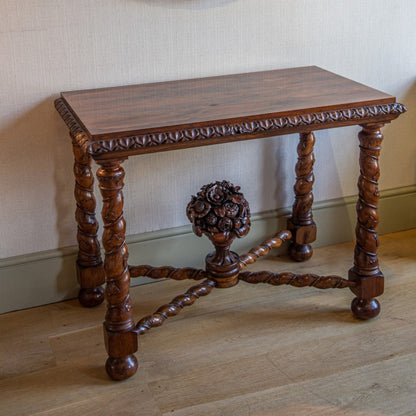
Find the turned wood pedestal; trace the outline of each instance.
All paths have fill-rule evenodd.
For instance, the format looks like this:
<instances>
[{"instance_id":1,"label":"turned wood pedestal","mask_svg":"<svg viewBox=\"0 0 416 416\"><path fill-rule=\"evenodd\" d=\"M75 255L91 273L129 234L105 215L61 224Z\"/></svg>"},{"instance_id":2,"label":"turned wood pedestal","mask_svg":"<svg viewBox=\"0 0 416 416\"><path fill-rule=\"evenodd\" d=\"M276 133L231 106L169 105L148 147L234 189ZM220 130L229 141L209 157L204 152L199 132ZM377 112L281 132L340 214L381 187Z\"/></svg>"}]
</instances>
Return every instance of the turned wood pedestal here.
<instances>
[{"instance_id":1,"label":"turned wood pedestal","mask_svg":"<svg viewBox=\"0 0 416 416\"><path fill-rule=\"evenodd\" d=\"M317 288L350 288L355 295L351 307L354 316L363 320L379 315L380 305L376 298L383 293L383 275L378 266L377 247L379 157L383 136L380 128L407 110L394 97L316 67L298 68L197 79L62 93L55 105L69 129L73 144L79 251L77 265L80 304L89 307L99 305L106 298L107 308L104 325L105 343L108 354L106 369L111 378L118 380L125 379L135 374L138 365L135 355L139 335L161 323L216 288L230 288L242 280L249 283L267 283L272 285L313 286ZM282 135L299 132L293 210L286 229L241 256L230 250L232 241L248 233L250 226L249 206L239 188L225 180L204 185L187 205L187 214L198 236L206 235L214 244L214 251L206 256L206 269L141 266L128 265L128 251L125 241L125 221L123 215L123 187L125 174L122 164L128 157L147 153ZM316 226L312 215L315 130L339 127L360 124L359 143L360 149L356 237L353 267L349 270L348 278L310 274L255 272L243 271L244 267L287 241L290 257L296 261L305 261L312 256L311 244L316 238ZM129 294L130 278L139 277L203 280L161 308L135 323ZM92 158L99 164L97 175L103 203L102 214L104 226L102 241L105 251L104 263L101 258L91 164Z\"/></svg>"}]
</instances>

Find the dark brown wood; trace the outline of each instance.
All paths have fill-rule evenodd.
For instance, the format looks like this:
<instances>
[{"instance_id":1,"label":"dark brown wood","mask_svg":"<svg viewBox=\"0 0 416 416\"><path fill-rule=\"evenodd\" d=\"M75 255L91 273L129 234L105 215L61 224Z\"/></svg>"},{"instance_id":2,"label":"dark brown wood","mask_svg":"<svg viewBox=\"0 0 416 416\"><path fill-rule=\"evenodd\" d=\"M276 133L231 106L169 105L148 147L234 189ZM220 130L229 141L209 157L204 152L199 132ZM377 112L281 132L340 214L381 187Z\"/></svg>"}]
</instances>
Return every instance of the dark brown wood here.
<instances>
[{"instance_id":1,"label":"dark brown wood","mask_svg":"<svg viewBox=\"0 0 416 416\"><path fill-rule=\"evenodd\" d=\"M311 244L316 238L316 225L313 220L312 210L313 198L312 188L314 181L313 167L315 159L313 149L315 141L315 137L313 132L301 133L299 143L297 148L298 158L295 170L296 172L296 183L294 187L295 199L292 209L292 216L288 219L287 226L293 236L292 243L289 248L289 253L292 259L299 262L308 260L313 255L313 250Z\"/></svg>"},{"instance_id":2,"label":"dark brown wood","mask_svg":"<svg viewBox=\"0 0 416 416\"><path fill-rule=\"evenodd\" d=\"M171 266L167 266L155 267L148 265L142 265L138 266L129 266L130 276L131 278L140 277L149 277L155 279L159 279L166 278L176 280L183 280L187 279L196 280L200 280L209 278L209 274L205 271L200 269L196 269L188 267L184 268L175 268Z\"/></svg>"},{"instance_id":3,"label":"dark brown wood","mask_svg":"<svg viewBox=\"0 0 416 416\"><path fill-rule=\"evenodd\" d=\"M97 176L103 201L102 216L104 224L103 243L105 250L105 260L104 264L106 276L106 284L105 295L107 303L107 311L104 324L105 342L109 357L106 363L106 370L112 379L121 380L132 376L137 370L137 360L134 354L137 350L137 337L134 331L134 322L132 318L132 307L129 293L130 283L129 271L127 262L128 252L125 240L125 221L123 217L123 196L122 191L124 184L124 171L121 165L122 160L103 162L97 172Z\"/></svg>"},{"instance_id":4,"label":"dark brown wood","mask_svg":"<svg viewBox=\"0 0 416 416\"><path fill-rule=\"evenodd\" d=\"M74 139L73 145L74 161L75 191L74 192L76 203L76 211L75 215L78 226L77 235L78 245L79 249L77 259L77 277L80 288L78 299L81 304L86 307L91 307L96 306L102 303L104 299L104 291L101 286L105 283L105 274L101 257L100 246L97 235L98 229L98 223L95 216L96 202L93 190L94 177L90 167L91 163L91 156L85 153Z\"/></svg>"},{"instance_id":5,"label":"dark brown wood","mask_svg":"<svg viewBox=\"0 0 416 416\"><path fill-rule=\"evenodd\" d=\"M179 81L70 92L64 92L56 103L56 107L70 128L78 133L74 136L81 138L86 150L97 158L111 158L113 154L128 155L204 145L290 133L308 131L356 124L368 121L393 119L405 111L404 106L395 102L396 98L317 67L297 68Z\"/></svg>"},{"instance_id":6,"label":"dark brown wood","mask_svg":"<svg viewBox=\"0 0 416 416\"><path fill-rule=\"evenodd\" d=\"M380 269L377 255L378 243L377 226L379 222L379 217L377 211L377 206L379 198L378 182L380 171L378 160L380 153L383 136L380 130L384 123L362 125L362 130L359 134L360 148L360 175L358 181L358 191L356 237L356 243L354 255L354 266L349 272L349 279L360 284L351 290L358 297L353 300L351 307L354 315L360 319L368 319L377 316L380 311L380 304L375 298L383 293L384 287L384 278Z\"/></svg>"},{"instance_id":7,"label":"dark brown wood","mask_svg":"<svg viewBox=\"0 0 416 416\"><path fill-rule=\"evenodd\" d=\"M226 181L217 182L203 186L197 196L193 196L187 207L187 216L193 224L193 231L199 237L205 234L211 240L215 247L215 252L210 253L206 258L206 270L219 288L228 288L238 283L238 274L240 270L240 257L229 249L235 237L239 238L247 234L250 228L250 212L248 204L243 195L239 192L240 188Z\"/></svg>"},{"instance_id":8,"label":"dark brown wood","mask_svg":"<svg viewBox=\"0 0 416 416\"><path fill-rule=\"evenodd\" d=\"M292 235L289 231L285 230L280 232L275 236L265 241L259 245L250 250L247 254L240 256L240 271L246 266L255 262L258 258L263 256L268 255L273 248L278 248L287 240L291 239Z\"/></svg>"},{"instance_id":9,"label":"dark brown wood","mask_svg":"<svg viewBox=\"0 0 416 416\"><path fill-rule=\"evenodd\" d=\"M139 320L135 329L138 334L143 334L153 327L161 326L167 318L178 315L185 306L189 306L195 303L195 302L199 297L208 295L215 286L215 281L208 279L203 282L190 288L185 294L177 296L168 304L162 306L154 313Z\"/></svg>"},{"instance_id":10,"label":"dark brown wood","mask_svg":"<svg viewBox=\"0 0 416 416\"><path fill-rule=\"evenodd\" d=\"M210 293L213 287L230 287L242 280L254 283L289 284L296 286L335 287L350 287L356 296L351 306L355 316L366 319L376 316L380 309L377 299L383 290L383 276L378 266L377 243L378 159L382 137L380 128L406 111L405 107L389 95L316 67L300 68L179 81L63 93L55 102L56 108L68 127L74 144L77 209L80 249L78 264L80 284L84 291L81 302L93 304L101 300L98 287L102 279L95 215L95 202L92 190L91 157L101 165L97 173L103 202L105 262L107 311L104 326L106 348L109 356L106 365L107 372L113 379L124 379L134 374L137 368L137 335L163 323L166 318L177 314L184 306L193 304L198 297ZM291 237L291 231L284 231L240 257L229 249L233 239L245 235L250 226L248 205L238 188L225 181L206 185L188 206L187 213L197 235L206 234L214 243L215 251L206 257L206 271L187 268L128 266L122 191L124 174L121 164L124 159L132 155L294 133L300 133L296 170L295 201L289 227L293 234L291 256L296 260L305 260L312 254L310 244L315 238L316 229L312 216L313 154L314 130L362 124L363 129L360 135L360 166L357 236L353 267L349 273L349 281L338 276L298 275L289 273L239 272L247 265ZM192 279L209 278L137 324L133 321L129 294L130 272L134 276L144 275L155 278Z\"/></svg>"},{"instance_id":11,"label":"dark brown wood","mask_svg":"<svg viewBox=\"0 0 416 416\"><path fill-rule=\"evenodd\" d=\"M211 125L213 121L221 121L234 122L265 113L271 117L294 114L306 114L316 111L330 111L341 106L350 108L368 105L394 102L394 98L389 95L316 67L307 67L240 74L169 82L155 83L81 91L63 92L62 97L82 121L88 135L95 140L105 137L124 137L126 132L133 134L145 133L162 128L174 126L181 128L191 125Z\"/></svg>"},{"instance_id":12,"label":"dark brown wood","mask_svg":"<svg viewBox=\"0 0 416 416\"><path fill-rule=\"evenodd\" d=\"M243 272L239 274L239 279L251 284L264 283L276 286L285 284L297 287L301 287L312 286L321 289L340 288L344 288L348 287L352 288L356 286L356 282L350 281L339 276L334 275L328 276L321 276L314 274L296 274L288 272L276 273L272 273L265 271L259 272Z\"/></svg>"}]
</instances>

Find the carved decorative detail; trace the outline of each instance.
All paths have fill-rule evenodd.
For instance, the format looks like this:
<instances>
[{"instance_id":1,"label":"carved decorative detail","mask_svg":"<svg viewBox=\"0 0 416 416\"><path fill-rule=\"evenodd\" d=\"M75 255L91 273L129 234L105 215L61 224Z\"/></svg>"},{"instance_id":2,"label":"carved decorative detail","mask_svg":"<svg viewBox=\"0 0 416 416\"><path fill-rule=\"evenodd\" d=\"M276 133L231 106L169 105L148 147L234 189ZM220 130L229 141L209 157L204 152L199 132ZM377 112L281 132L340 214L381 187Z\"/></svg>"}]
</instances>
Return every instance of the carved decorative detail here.
<instances>
[{"instance_id":1,"label":"carved decorative detail","mask_svg":"<svg viewBox=\"0 0 416 416\"><path fill-rule=\"evenodd\" d=\"M215 282L211 280L207 280L197 285L193 286L184 294L176 297L168 304L162 306L153 314L142 318L137 324L135 328L138 334L143 334L153 327L161 326L167 318L178 315L184 307L192 305L199 297L208 295L215 286Z\"/></svg>"},{"instance_id":2,"label":"carved decorative detail","mask_svg":"<svg viewBox=\"0 0 416 416\"><path fill-rule=\"evenodd\" d=\"M241 280L251 283L265 283L273 285L311 286L324 289L349 287L357 296L351 304L355 316L366 319L376 316L380 309L376 296L382 293L383 276L378 267L377 246L378 157L382 138L379 128L406 111L404 104L390 102L395 99L384 93L376 93L364 86L357 88L357 99L351 102L350 88L356 88L356 84L317 68L305 68L271 72L264 83L264 74L240 75L214 80L194 80L186 84L163 84L115 88L102 94L91 91L63 93L55 102L55 107L68 127L74 143L77 209L79 250L78 265L82 270L81 286L92 289L88 301L95 302L97 275L96 268L101 270L90 162L93 157L101 166L97 173L103 201L102 217L104 222L103 245L105 249L105 263L107 311L104 326L104 340L108 355L106 369L112 378L119 380L132 376L136 371L137 335L162 324L169 317L177 315L185 306L192 305L199 297L209 294L214 287L231 287ZM206 271L189 268L129 266L123 214L123 184L124 172L120 164L125 158L137 154L280 135L300 132L293 214L287 230L254 248L241 258L229 249L233 240L248 233L250 226L249 207L239 189L226 181L206 185L188 205L187 213L197 235L207 234L216 249L206 257ZM312 216L313 154L314 135L311 131L348 125L364 125L360 138L360 166L357 237L354 266L349 273L349 280L336 276L321 276L313 274L254 272L240 272L243 268L288 239L292 240L292 258L304 261L312 252L309 245L315 238L315 227ZM132 307L129 294L130 272L134 276L144 275L157 279L161 278L205 280L135 324L132 318ZM139 127L130 123L144 100L149 104L148 122ZM173 94L168 101L180 106L180 111L163 118L166 102L161 105L158 97L165 95L167 87ZM318 94L322 99L317 111L304 109ZM280 90L280 104L276 100L273 86L289 86ZM127 94L130 99L123 106L113 107ZM240 115L230 112L229 108L241 109ZM259 90L264 102L258 105ZM218 85L223 85L222 93L218 95ZM290 106L283 110L284 102L290 102ZM336 104L333 99L334 95L340 98ZM375 105L353 104L371 102ZM101 110L91 113L91 107ZM236 158L231 154L230 163Z\"/></svg>"},{"instance_id":3,"label":"carved decorative detail","mask_svg":"<svg viewBox=\"0 0 416 416\"><path fill-rule=\"evenodd\" d=\"M284 241L291 239L292 235L291 235L290 231L284 230L276 235L250 250L247 254L240 256L240 271L246 266L255 262L259 257L267 255L271 250L271 249L280 247Z\"/></svg>"},{"instance_id":4,"label":"carved decorative detail","mask_svg":"<svg viewBox=\"0 0 416 416\"><path fill-rule=\"evenodd\" d=\"M96 202L93 192L94 177L90 167L91 161L91 157L85 154L80 147L74 144L73 148L75 160L74 164L75 186L74 192L76 203L76 211L75 215L78 225L78 232L77 236L79 245L79 250L77 262L80 266L87 267L95 266L102 263L100 251L100 245L97 237L98 227L98 223L95 216Z\"/></svg>"},{"instance_id":5,"label":"carved decorative detail","mask_svg":"<svg viewBox=\"0 0 416 416\"><path fill-rule=\"evenodd\" d=\"M100 286L105 283L105 277L101 255L99 241L97 237L98 227L98 223L95 216L96 202L93 191L94 178L91 169L91 156L84 153L80 146L74 140L73 144L75 187L74 193L76 202L76 208L75 217L78 225L77 232L78 247L79 247L77 259L77 270L78 280L81 288L79 294L79 301L84 306L95 306L101 303L104 299L103 290Z\"/></svg>"},{"instance_id":6,"label":"carved decorative detail","mask_svg":"<svg viewBox=\"0 0 416 416\"><path fill-rule=\"evenodd\" d=\"M297 225L311 225L313 221L312 212L313 195L312 188L314 181L313 167L315 160L313 150L315 141L315 137L313 132L299 134L301 135L297 149L298 159L295 169L296 175L296 183L294 187L295 197L295 201L293 205L293 209L292 222Z\"/></svg>"},{"instance_id":7,"label":"carved decorative detail","mask_svg":"<svg viewBox=\"0 0 416 416\"><path fill-rule=\"evenodd\" d=\"M56 109L69 129L69 132L73 140L73 143L77 145L82 149L85 154L91 154L90 147L90 143L89 139L87 135L81 126L70 111L61 97L60 99L55 100L54 104Z\"/></svg>"},{"instance_id":8,"label":"carved decorative detail","mask_svg":"<svg viewBox=\"0 0 416 416\"><path fill-rule=\"evenodd\" d=\"M120 138L95 140L88 143L88 139L79 124L74 118L62 99L55 100L55 106L69 128L72 136L76 138L88 153L98 156L114 152L123 152L150 149L154 147L175 144L233 137L280 134L279 131L307 127L315 129L330 127L332 123L351 122L358 124L362 121L369 121L375 118L382 118L390 121L406 111L406 107L399 103L390 103L378 105L357 107L331 111L321 111L308 114L288 116L232 123L227 123L209 126L175 130L167 132L129 136Z\"/></svg>"},{"instance_id":9,"label":"carved decorative detail","mask_svg":"<svg viewBox=\"0 0 416 416\"><path fill-rule=\"evenodd\" d=\"M125 233L126 225L123 216L123 196L122 191L124 184L124 171L120 164L123 160L111 160L102 163L97 172L97 176L103 201L102 214L104 225L104 230L102 238L105 254L104 266L107 283L105 293L107 308L104 325L105 343L108 354L106 365L106 370L110 377L116 380L122 380L131 376L136 372L138 364L134 354L137 350L137 336L134 330L134 322L132 318L132 307L129 293L130 285L130 276L127 262L128 252L125 240Z\"/></svg>"},{"instance_id":10,"label":"carved decorative detail","mask_svg":"<svg viewBox=\"0 0 416 416\"><path fill-rule=\"evenodd\" d=\"M304 261L310 258L313 253L310 243L316 240L316 226L313 220L312 210L313 198L312 188L314 181L313 167L315 160L313 149L315 141L315 137L313 132L301 133L299 143L297 148L298 158L295 170L296 174L296 182L294 187L295 199L292 209L292 214L287 223L287 227L293 234L293 241L289 248L289 253L292 259L299 261Z\"/></svg>"},{"instance_id":11,"label":"carved decorative detail","mask_svg":"<svg viewBox=\"0 0 416 416\"><path fill-rule=\"evenodd\" d=\"M199 269L189 268L191 267L183 268L175 268L171 266L153 267L149 265L142 265L138 266L129 266L130 274L130 278L141 277L149 277L155 279L167 278L175 280L183 280L187 279L196 280L200 280L209 278L208 273L203 270Z\"/></svg>"},{"instance_id":12,"label":"carved decorative detail","mask_svg":"<svg viewBox=\"0 0 416 416\"><path fill-rule=\"evenodd\" d=\"M303 287L310 286L321 289L338 288L355 287L356 283L335 275L325 276L321 276L313 274L296 274L288 272L278 273L272 273L262 271L264 272L243 272L239 274L239 279L251 284L264 283L274 285L276 286L285 284L297 287Z\"/></svg>"},{"instance_id":13,"label":"carved decorative detail","mask_svg":"<svg viewBox=\"0 0 416 416\"><path fill-rule=\"evenodd\" d=\"M120 165L120 161L103 162L97 173L103 201L102 215L104 223L104 230L102 239L105 250L105 268L107 283L105 293L108 306L105 323L105 327L108 331L121 332L125 332L131 329L134 325L131 312L131 304L129 295L130 277L127 262L128 252L125 240L125 221L123 217L123 196L122 191L123 187L124 171Z\"/></svg>"},{"instance_id":14,"label":"carved decorative detail","mask_svg":"<svg viewBox=\"0 0 416 416\"><path fill-rule=\"evenodd\" d=\"M378 237L376 229L379 222L379 217L377 211L377 206L379 198L378 181L380 174L378 159L379 158L383 136L380 130L382 123L377 125L365 126L359 134L360 146L360 175L358 181L358 200L356 208L357 212L356 241L354 264L361 275L373 275L379 273L377 254L378 245Z\"/></svg>"},{"instance_id":15,"label":"carved decorative detail","mask_svg":"<svg viewBox=\"0 0 416 416\"><path fill-rule=\"evenodd\" d=\"M357 287L351 289L356 296L351 305L354 316L360 319L369 319L378 315L380 311L380 305L375 298L384 292L384 277L379 268L377 253L379 242L378 243L377 227L379 220L377 209L379 197L378 182L380 171L378 160L380 153L383 136L380 130L384 123L374 123L365 125L359 134L360 146L360 175L358 181L358 199L356 209L357 213L356 240L354 255L354 266L349 272L349 279L357 283Z\"/></svg>"},{"instance_id":16,"label":"carved decorative detail","mask_svg":"<svg viewBox=\"0 0 416 416\"><path fill-rule=\"evenodd\" d=\"M199 141L213 139L270 133L277 133L281 130L302 127L320 127L324 125L330 127L331 123L346 121L357 121L387 116L397 116L406 111L404 105L397 103L387 104L354 108L336 111L325 111L302 115L289 116L238 123L229 123L221 125L179 130L167 133L158 133L139 135L117 139L93 141L90 146L93 155L101 155L109 152L120 151L127 151L150 148L156 146Z\"/></svg>"},{"instance_id":17,"label":"carved decorative detail","mask_svg":"<svg viewBox=\"0 0 416 416\"><path fill-rule=\"evenodd\" d=\"M193 226L194 233L198 236L206 235L212 240L219 243L231 240L235 237L241 237L247 234L250 228L250 212L248 204L242 193L239 192L240 187L232 185L229 181L217 182L203 186L197 196L193 196L187 207L187 215Z\"/></svg>"},{"instance_id":18,"label":"carved decorative detail","mask_svg":"<svg viewBox=\"0 0 416 416\"><path fill-rule=\"evenodd\" d=\"M193 231L197 236L207 235L215 246L215 252L210 253L206 258L206 270L215 281L218 288L225 288L230 287L238 283L238 275L240 268L238 255L230 250L230 246L235 237L241 237L247 234L250 228L250 212L248 204L243 195L239 192L240 188L226 181L216 182L203 186L197 196L193 196L187 207L187 216L193 224Z\"/></svg>"}]
</instances>

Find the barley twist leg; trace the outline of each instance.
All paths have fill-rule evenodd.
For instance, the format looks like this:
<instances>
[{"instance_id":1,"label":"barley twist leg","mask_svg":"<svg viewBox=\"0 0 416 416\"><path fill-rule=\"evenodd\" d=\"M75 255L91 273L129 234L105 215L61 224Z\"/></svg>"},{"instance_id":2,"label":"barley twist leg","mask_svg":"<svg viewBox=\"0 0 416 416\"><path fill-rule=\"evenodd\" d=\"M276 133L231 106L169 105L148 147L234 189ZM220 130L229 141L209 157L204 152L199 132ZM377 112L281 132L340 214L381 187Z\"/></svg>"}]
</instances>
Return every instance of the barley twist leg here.
<instances>
[{"instance_id":1,"label":"barley twist leg","mask_svg":"<svg viewBox=\"0 0 416 416\"><path fill-rule=\"evenodd\" d=\"M369 319L378 315L380 311L380 305L376 298L383 293L384 285L384 278L379 266L377 254L378 244L377 226L379 222L379 217L377 211L377 206L379 198L378 181L380 172L378 160L380 153L383 136L380 130L384 123L362 125L362 130L359 134L360 148L360 175L358 181L357 223L356 228L356 243L354 255L354 265L349 272L349 279L357 283L356 287L351 289L356 296L351 305L354 316L360 319Z\"/></svg>"},{"instance_id":2,"label":"barley twist leg","mask_svg":"<svg viewBox=\"0 0 416 416\"><path fill-rule=\"evenodd\" d=\"M135 325L132 316L132 309L129 292L130 284L130 277L128 265L128 252L125 240L125 231L126 225L123 216L123 193L122 195L124 172L120 160L98 162L102 165L97 171L97 175L103 200L102 216L104 224L103 243L105 250L105 260L104 264L107 283L105 293L107 304L107 311L104 324L104 331L106 348L109 356L106 363L106 369L111 378L118 380L125 379L135 374L138 364L134 354L137 350L137 335L134 329Z\"/></svg>"},{"instance_id":3,"label":"barley twist leg","mask_svg":"<svg viewBox=\"0 0 416 416\"><path fill-rule=\"evenodd\" d=\"M79 248L77 260L77 276L80 287L78 299L81 304L86 307L91 307L96 306L102 303L104 299L104 291L102 287L105 281L105 275L100 250L100 245L97 237L98 227L98 223L95 216L96 202L93 191L94 178L91 169L91 159L90 155L86 154L76 141L73 140L74 165L75 187L76 211L75 215L78 226L77 235L78 244Z\"/></svg>"},{"instance_id":4,"label":"barley twist leg","mask_svg":"<svg viewBox=\"0 0 416 416\"><path fill-rule=\"evenodd\" d=\"M313 150L315 139L313 131L308 133L301 133L299 143L297 148L298 156L298 160L296 166L296 182L294 187L295 197L295 201L292 208L292 215L287 224L287 228L292 232L293 236L292 243L289 248L289 254L293 260L301 262L309 259L313 253L311 244L316 238L316 226L313 220L312 210L313 198L312 188L314 181L313 166L315 160Z\"/></svg>"}]
</instances>

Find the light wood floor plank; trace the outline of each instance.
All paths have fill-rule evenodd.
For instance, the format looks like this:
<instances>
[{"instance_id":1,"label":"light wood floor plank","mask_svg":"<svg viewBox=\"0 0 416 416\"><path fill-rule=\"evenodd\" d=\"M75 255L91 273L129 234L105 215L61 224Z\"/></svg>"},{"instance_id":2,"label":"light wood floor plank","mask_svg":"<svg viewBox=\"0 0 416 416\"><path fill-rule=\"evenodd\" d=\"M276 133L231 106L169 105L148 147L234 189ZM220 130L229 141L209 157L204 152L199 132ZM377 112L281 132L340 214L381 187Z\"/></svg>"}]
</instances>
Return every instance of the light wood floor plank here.
<instances>
[{"instance_id":1,"label":"light wood floor plank","mask_svg":"<svg viewBox=\"0 0 416 416\"><path fill-rule=\"evenodd\" d=\"M224 399L165 413L174 416L209 416L213 415L222 416L286 416L290 415L303 416L324 416L329 415L344 416L403 416L403 411L407 411L409 415L414 415L416 407L416 378L414 372L416 364L416 354L404 356L324 377L287 385L280 387Z\"/></svg>"},{"instance_id":2,"label":"light wood floor plank","mask_svg":"<svg viewBox=\"0 0 416 416\"><path fill-rule=\"evenodd\" d=\"M413 306L416 293L416 230L382 236L380 253L382 269L386 276L386 292L381 298L382 312L380 318L367 322L357 322L352 317L348 306L353 296L349 290L320 291L315 289L241 284L229 290L214 290L210 296L199 299L194 306L184 309L179 316L168 320L162 328L155 328L140 339L138 372L135 377L120 383L109 381L102 367L106 357L102 334L102 323L105 307L86 310L73 301L0 315L0 415L16 416L89 415L212 415L278 415L416 416L416 310ZM270 269L345 275L352 262L352 243L316 249L313 259L303 264L291 263L286 257L259 261L252 270ZM135 317L146 315L192 286L193 282L165 282L132 288Z\"/></svg>"},{"instance_id":3,"label":"light wood floor plank","mask_svg":"<svg viewBox=\"0 0 416 416\"><path fill-rule=\"evenodd\" d=\"M146 385L143 385L139 388L135 387L129 388L118 388L114 391L105 394L101 394L81 401L76 401L64 406L59 406L43 412L33 414L30 416L81 416L85 415L92 416L100 416L104 415L119 416L135 416L139 415L152 416L160 416L162 415L154 400L151 399L151 394Z\"/></svg>"}]
</instances>

